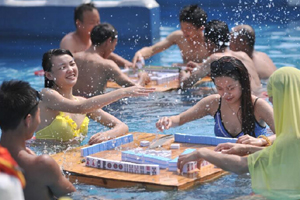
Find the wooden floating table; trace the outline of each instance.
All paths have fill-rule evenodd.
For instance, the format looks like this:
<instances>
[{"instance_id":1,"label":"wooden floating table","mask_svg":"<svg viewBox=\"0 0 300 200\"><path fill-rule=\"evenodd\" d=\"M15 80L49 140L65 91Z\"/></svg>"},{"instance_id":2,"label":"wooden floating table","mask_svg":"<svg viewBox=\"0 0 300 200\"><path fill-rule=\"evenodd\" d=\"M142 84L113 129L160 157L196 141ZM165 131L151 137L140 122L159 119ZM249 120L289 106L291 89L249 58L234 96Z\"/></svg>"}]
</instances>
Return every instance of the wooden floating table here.
<instances>
[{"instance_id":1,"label":"wooden floating table","mask_svg":"<svg viewBox=\"0 0 300 200\"><path fill-rule=\"evenodd\" d=\"M148 88L156 88L157 93L158 92L167 92L165 91L175 90L180 88L180 84L178 79L179 75L178 68L174 67L168 67L154 66L151 66L147 67L142 68L147 72L153 76L150 76L151 80L145 87ZM210 77L204 77L195 84L196 85L200 86L202 90L203 89L206 90L208 89L205 87L201 87L201 84L205 83L210 82L212 81ZM130 70L126 70L126 72L124 71L130 78L133 82L137 82L137 77L134 76L134 73ZM117 83L110 81L107 84L107 88L119 88L122 87L117 84ZM162 81L155 81L155 79L160 79L161 77ZM159 77L155 77L156 74ZM162 80L165 78L166 78L166 80ZM170 76L172 77L167 77ZM163 83L158 83L161 82Z\"/></svg>"},{"instance_id":2,"label":"wooden floating table","mask_svg":"<svg viewBox=\"0 0 300 200\"><path fill-rule=\"evenodd\" d=\"M69 177L71 182L77 182L109 188L131 187L138 186L143 187L149 190L184 190L205 182L218 178L223 175L228 173L219 168L217 168L211 164L205 166L192 172L181 175L177 172L172 172L167 169L160 169L160 175L149 175L135 174L123 172L86 167L81 161L84 157L80 157L80 149L83 147L78 147L70 150L53 155L52 156L65 172L71 173ZM115 150L108 150L92 154L92 156L112 160L121 161L121 151L124 150L134 149L140 146L140 141L150 141L150 148L157 146L155 150L165 149L170 150L170 145L174 142L174 138L169 136L164 135L136 132L132 133L134 137L134 141L130 143L122 145ZM185 149L190 148L196 149L203 148L208 148L213 150L215 146L209 146L205 145L181 143L180 149L172 149L172 159L173 159L180 155ZM149 147L144 147L145 149Z\"/></svg>"}]
</instances>

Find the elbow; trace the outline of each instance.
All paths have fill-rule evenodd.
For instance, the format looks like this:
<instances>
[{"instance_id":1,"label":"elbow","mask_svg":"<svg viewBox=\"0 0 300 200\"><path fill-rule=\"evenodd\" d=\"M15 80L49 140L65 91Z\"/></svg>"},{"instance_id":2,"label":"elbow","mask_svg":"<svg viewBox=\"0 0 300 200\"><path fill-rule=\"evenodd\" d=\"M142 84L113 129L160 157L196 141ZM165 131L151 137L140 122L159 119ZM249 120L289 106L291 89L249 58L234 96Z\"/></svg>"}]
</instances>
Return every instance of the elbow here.
<instances>
[{"instance_id":1,"label":"elbow","mask_svg":"<svg viewBox=\"0 0 300 200\"><path fill-rule=\"evenodd\" d=\"M123 132L122 130L122 135L123 135L129 132L129 127L124 123L122 123L122 128Z\"/></svg>"},{"instance_id":2,"label":"elbow","mask_svg":"<svg viewBox=\"0 0 300 200\"><path fill-rule=\"evenodd\" d=\"M248 163L248 158L246 157L241 157L241 159L238 163L239 166L236 167L236 169L235 173L240 175L243 174L247 173L249 172Z\"/></svg>"}]
</instances>

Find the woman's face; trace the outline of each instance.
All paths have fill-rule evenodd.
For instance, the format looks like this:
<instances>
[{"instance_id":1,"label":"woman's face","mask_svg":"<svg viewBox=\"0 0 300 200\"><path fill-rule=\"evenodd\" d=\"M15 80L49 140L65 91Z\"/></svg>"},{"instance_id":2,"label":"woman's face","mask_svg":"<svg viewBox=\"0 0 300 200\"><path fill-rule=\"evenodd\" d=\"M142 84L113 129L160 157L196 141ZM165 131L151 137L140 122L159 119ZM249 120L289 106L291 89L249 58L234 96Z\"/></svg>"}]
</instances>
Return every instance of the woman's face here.
<instances>
[{"instance_id":1,"label":"woman's face","mask_svg":"<svg viewBox=\"0 0 300 200\"><path fill-rule=\"evenodd\" d=\"M224 76L225 77L216 77L215 80L215 85L218 93L222 98L224 100L228 103L234 103L241 100L240 99L242 94L242 91L240 83L232 78Z\"/></svg>"},{"instance_id":2,"label":"woman's face","mask_svg":"<svg viewBox=\"0 0 300 200\"><path fill-rule=\"evenodd\" d=\"M54 80L55 84L61 87L67 85L72 87L76 84L78 76L78 69L73 57L67 54L64 55L56 56L51 57L52 64L51 73L50 71L51 79L49 80Z\"/></svg>"}]
</instances>

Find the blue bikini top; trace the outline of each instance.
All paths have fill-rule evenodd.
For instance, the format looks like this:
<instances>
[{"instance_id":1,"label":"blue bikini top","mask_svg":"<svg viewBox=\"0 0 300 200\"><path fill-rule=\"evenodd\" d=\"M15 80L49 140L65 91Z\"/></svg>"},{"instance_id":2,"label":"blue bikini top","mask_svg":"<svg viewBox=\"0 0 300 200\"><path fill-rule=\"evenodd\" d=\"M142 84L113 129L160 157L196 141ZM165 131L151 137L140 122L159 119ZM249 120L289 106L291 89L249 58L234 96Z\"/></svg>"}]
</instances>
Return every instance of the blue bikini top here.
<instances>
[{"instance_id":1,"label":"blue bikini top","mask_svg":"<svg viewBox=\"0 0 300 200\"><path fill-rule=\"evenodd\" d=\"M237 135L236 136L232 136L226 129L222 121L221 114L221 109L220 111L221 105L221 99L220 97L219 106L219 107L217 111L214 116L215 122L214 130L215 134L215 136L220 137L224 137L237 138L241 136L246 135L242 132L241 132ZM266 126L264 126L264 127L259 124L255 118L255 130L254 128L255 137L257 137L260 135L266 135L267 131ZM256 101L259 99L257 98L254 103L254 107L256 103Z\"/></svg>"}]
</instances>

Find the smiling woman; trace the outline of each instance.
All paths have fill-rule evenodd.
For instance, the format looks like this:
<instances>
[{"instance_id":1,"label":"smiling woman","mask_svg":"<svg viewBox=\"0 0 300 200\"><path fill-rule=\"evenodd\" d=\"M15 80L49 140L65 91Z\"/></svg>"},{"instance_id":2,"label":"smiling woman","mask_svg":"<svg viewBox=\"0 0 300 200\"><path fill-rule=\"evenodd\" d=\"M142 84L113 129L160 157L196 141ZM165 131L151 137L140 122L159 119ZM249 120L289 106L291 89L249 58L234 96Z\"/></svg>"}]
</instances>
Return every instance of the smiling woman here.
<instances>
[{"instance_id":1,"label":"smiling woman","mask_svg":"<svg viewBox=\"0 0 300 200\"><path fill-rule=\"evenodd\" d=\"M214 132L216 136L223 137L231 137L235 138L244 137L253 137L252 144L260 146L267 145L268 141L265 139L254 139L261 135L266 135L266 122L274 133L273 109L266 101L258 98L251 94L249 75L247 70L241 61L233 57L226 56L221 58L211 64L211 77L215 84L218 94L209 96L204 98L191 108L184 112L178 115L170 117L163 117L155 124L159 130L167 129L185 124L186 123L203 117L207 115L214 116L215 122Z\"/></svg>"},{"instance_id":2,"label":"smiling woman","mask_svg":"<svg viewBox=\"0 0 300 200\"><path fill-rule=\"evenodd\" d=\"M78 97L73 96L72 90L77 81L78 73L77 66L70 51L61 49L52 49L44 54L42 65L45 72L45 87L41 92L43 99L39 106L41 111L41 123L38 128L36 134L36 139L45 139L66 142L81 141L88 132L89 117L102 124L112 129L105 132L101 132L94 135L90 138L89 143L92 144L122 135L128 132L128 126L113 116L101 110L102 107L124 97L142 96L146 96L154 90L150 89L146 89L142 87L131 87L119 89L106 94L97 96L87 99L77 96Z\"/></svg>"}]
</instances>

